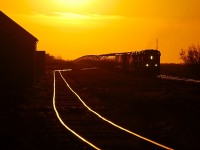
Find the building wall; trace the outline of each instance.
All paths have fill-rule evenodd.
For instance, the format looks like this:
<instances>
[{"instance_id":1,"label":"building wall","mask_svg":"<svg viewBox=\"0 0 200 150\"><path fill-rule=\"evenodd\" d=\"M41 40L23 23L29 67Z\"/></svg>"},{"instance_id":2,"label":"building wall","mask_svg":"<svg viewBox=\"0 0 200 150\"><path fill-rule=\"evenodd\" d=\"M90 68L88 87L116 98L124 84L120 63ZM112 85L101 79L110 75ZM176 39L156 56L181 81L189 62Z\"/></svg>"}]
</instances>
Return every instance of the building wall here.
<instances>
[{"instance_id":1,"label":"building wall","mask_svg":"<svg viewBox=\"0 0 200 150\"><path fill-rule=\"evenodd\" d=\"M32 35L19 25L7 16L2 12L0 10L0 71L1 69L0 78L0 85L3 87L30 87L34 85L35 77L35 59L36 45L38 40Z\"/></svg>"},{"instance_id":2,"label":"building wall","mask_svg":"<svg viewBox=\"0 0 200 150\"><path fill-rule=\"evenodd\" d=\"M1 51L0 60L0 69L2 70L2 74L0 75L0 79L1 83L5 86L18 87L16 86L25 87L29 87L34 85L34 75L35 69L34 67L35 59L36 43L28 40L22 39L21 38L13 40L9 38L1 38L0 45L0 53Z\"/></svg>"},{"instance_id":3,"label":"building wall","mask_svg":"<svg viewBox=\"0 0 200 150\"><path fill-rule=\"evenodd\" d=\"M38 76L44 76L45 74L45 59L46 55L45 57L45 51L36 51L36 60L35 58L36 64L36 70L35 68L36 76L40 77Z\"/></svg>"}]
</instances>

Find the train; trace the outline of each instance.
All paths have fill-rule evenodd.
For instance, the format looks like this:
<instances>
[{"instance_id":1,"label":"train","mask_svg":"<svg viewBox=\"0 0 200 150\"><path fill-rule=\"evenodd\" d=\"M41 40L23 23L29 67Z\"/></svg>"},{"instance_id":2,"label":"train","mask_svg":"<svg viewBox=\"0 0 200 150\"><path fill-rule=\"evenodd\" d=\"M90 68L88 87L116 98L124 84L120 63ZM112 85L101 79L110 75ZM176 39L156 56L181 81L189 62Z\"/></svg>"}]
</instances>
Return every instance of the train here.
<instances>
[{"instance_id":1,"label":"train","mask_svg":"<svg viewBox=\"0 0 200 150\"><path fill-rule=\"evenodd\" d=\"M116 54L115 57L116 64L121 68L125 70L128 70L132 72L147 75L159 75L160 73L160 58L161 54L160 51L151 49L147 50L144 50L135 52L121 53Z\"/></svg>"},{"instance_id":2,"label":"train","mask_svg":"<svg viewBox=\"0 0 200 150\"><path fill-rule=\"evenodd\" d=\"M138 74L142 75L155 76L160 74L160 58L161 54L159 50L151 49L147 49L145 50L137 51L118 53L114 53L98 55L86 55L76 60L80 61L87 60L91 61L95 64L102 64L105 66L110 66L131 72L131 73Z\"/></svg>"}]
</instances>

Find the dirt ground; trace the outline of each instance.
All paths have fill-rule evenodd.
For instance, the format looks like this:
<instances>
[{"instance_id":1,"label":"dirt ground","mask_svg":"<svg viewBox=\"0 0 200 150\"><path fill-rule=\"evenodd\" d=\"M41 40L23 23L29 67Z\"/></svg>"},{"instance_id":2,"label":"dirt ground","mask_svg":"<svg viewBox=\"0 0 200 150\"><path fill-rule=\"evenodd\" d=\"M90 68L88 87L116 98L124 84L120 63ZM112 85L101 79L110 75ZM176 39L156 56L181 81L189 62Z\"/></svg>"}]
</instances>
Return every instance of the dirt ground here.
<instances>
[{"instance_id":1,"label":"dirt ground","mask_svg":"<svg viewBox=\"0 0 200 150\"><path fill-rule=\"evenodd\" d=\"M180 81L169 81L156 78L146 78L139 76L132 75L131 73L125 73L118 70L108 70L100 68L93 70L80 71L77 67L71 72L63 73L66 79L75 91L79 93L82 99L95 110L112 121L130 130L175 149L200 149L198 134L198 130L200 125L199 121L200 109L199 111L200 99L200 84L187 83ZM53 77L52 70L47 70L46 76L40 80L39 84L34 89L21 89L9 90L2 87L0 93L1 101L0 120L1 118L0 138L1 142L0 149L60 149L65 147L66 142L61 141L51 133L48 128L49 124L46 120L49 116L54 115L52 106L53 84ZM85 145L71 135L66 135L71 140L66 143L71 143L70 148L73 149L83 149ZM59 126L57 120L55 120L55 125Z\"/></svg>"},{"instance_id":2,"label":"dirt ground","mask_svg":"<svg viewBox=\"0 0 200 150\"><path fill-rule=\"evenodd\" d=\"M178 149L199 149L198 142L199 141L198 134L198 129L200 124L198 120L200 113L199 107L200 93L199 94L200 85L175 81L169 81L156 78L146 78L138 76L135 76L129 73L123 73L120 71L113 70L97 69L98 70L76 71L69 73L63 73L68 81L86 102L90 106L111 120L137 133L173 148Z\"/></svg>"}]
</instances>

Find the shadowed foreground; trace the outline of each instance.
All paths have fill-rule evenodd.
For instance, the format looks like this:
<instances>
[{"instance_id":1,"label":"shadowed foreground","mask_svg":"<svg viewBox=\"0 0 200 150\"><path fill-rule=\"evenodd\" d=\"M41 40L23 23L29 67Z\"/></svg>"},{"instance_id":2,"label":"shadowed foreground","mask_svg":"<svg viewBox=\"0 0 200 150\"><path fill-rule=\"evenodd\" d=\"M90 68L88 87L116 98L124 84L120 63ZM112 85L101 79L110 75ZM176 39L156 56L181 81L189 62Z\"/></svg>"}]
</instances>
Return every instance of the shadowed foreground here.
<instances>
[{"instance_id":1,"label":"shadowed foreground","mask_svg":"<svg viewBox=\"0 0 200 150\"><path fill-rule=\"evenodd\" d=\"M143 78L121 73L118 71L110 71L102 69L81 71L77 70L64 74L67 80L86 102L91 107L102 115L119 124L137 133L175 149L198 149L198 141L197 132L199 125L198 120L200 112L198 108L200 93L199 94L200 85L180 82L168 81L152 78ZM1 147L7 147L7 149L59 149L63 148L68 149L91 149L87 145L76 138L64 129L60 124L56 117L52 107L53 80L51 71L47 71L47 76L41 80L40 84L36 89L22 90L12 90L2 89L0 93L1 99L1 108L0 112L1 126L0 133Z\"/></svg>"}]
</instances>

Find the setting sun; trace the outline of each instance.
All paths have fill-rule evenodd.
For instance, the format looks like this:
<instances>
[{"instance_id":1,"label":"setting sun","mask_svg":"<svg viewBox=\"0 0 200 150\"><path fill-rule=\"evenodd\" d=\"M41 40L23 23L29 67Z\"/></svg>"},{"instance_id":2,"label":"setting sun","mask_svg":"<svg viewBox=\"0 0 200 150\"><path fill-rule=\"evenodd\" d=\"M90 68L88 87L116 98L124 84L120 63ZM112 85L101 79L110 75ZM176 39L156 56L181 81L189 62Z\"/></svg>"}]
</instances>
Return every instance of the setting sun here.
<instances>
[{"instance_id":1,"label":"setting sun","mask_svg":"<svg viewBox=\"0 0 200 150\"><path fill-rule=\"evenodd\" d=\"M144 150L161 149L165 150L184 149L191 150L200 149L198 136L200 111L199 107L200 93L200 0L76 0L0 0L0 83L0 96L1 102L0 119L1 123L0 134L0 147L7 149L56 149L60 150L65 149L140 149ZM123 126L116 124L108 119L115 121ZM102 117L100 112L110 119Z\"/></svg>"},{"instance_id":2,"label":"setting sun","mask_svg":"<svg viewBox=\"0 0 200 150\"><path fill-rule=\"evenodd\" d=\"M164 1L154 0L150 1L144 0L141 1L137 0L41 0L43 1L35 0L34 2L27 0L19 0L15 2L9 1L0 1L1 10L24 28L37 37L39 41L38 44L38 49L42 49L55 56L60 56L65 59L75 59L84 55L91 54L103 54L117 52L137 51L147 49L155 49L157 45L156 41L158 41L158 48L161 52L161 62L173 62L178 63L180 62L179 53L181 49L185 49L192 44L196 44L200 43L200 32L199 28L200 24L200 14L198 11L198 6L200 5L200 1L195 0L189 1L183 1L179 0L175 1Z\"/></svg>"}]
</instances>

